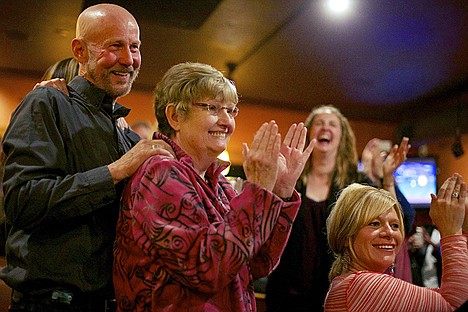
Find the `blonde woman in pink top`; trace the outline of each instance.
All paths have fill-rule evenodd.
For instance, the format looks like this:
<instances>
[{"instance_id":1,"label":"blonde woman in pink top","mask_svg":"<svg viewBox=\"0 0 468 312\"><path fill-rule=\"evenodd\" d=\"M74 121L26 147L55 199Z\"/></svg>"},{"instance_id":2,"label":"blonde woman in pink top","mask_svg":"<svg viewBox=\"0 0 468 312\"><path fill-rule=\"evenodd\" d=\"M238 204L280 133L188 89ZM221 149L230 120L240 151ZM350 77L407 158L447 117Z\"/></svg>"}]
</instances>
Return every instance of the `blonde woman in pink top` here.
<instances>
[{"instance_id":1,"label":"blonde woman in pink top","mask_svg":"<svg viewBox=\"0 0 468 312\"><path fill-rule=\"evenodd\" d=\"M460 174L455 174L444 182L437 195L432 194L430 216L440 232L443 266L441 287L436 289L420 287L391 276L391 268L403 241L404 229L401 210L397 201L386 191L357 184L353 184L343 190L327 221L327 230L329 245L336 257L329 275L331 285L325 301L325 311L393 311L431 311L438 312L455 310L468 300L468 251L467 247L468 221L468 208L465 204L467 188Z\"/></svg>"}]
</instances>

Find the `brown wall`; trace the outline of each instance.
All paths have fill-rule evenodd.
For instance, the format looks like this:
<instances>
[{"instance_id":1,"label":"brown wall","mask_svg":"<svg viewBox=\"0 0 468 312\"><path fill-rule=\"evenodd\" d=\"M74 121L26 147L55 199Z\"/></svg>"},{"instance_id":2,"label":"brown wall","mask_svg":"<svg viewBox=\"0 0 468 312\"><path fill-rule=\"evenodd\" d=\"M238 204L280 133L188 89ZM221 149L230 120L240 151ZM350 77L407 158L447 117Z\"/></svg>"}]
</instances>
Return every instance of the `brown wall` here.
<instances>
[{"instance_id":1,"label":"brown wall","mask_svg":"<svg viewBox=\"0 0 468 312\"><path fill-rule=\"evenodd\" d=\"M250 143L256 130L264 122L273 119L277 121L281 133L285 134L290 123L304 121L309 113L255 105L251 103L239 103L240 113L236 120L236 130L232 137L228 148L232 163L238 165L242 164L241 147L242 142ZM37 79L2 75L0 73L0 133L3 134L8 124L11 113L21 100L33 87L39 77ZM439 183L444 180L454 172L458 172L468 179L468 134L462 137L462 144L465 148L465 155L457 159L451 154L451 145L454 141L453 137L438 140L428 145L428 155L437 157L439 168ZM349 120L356 135L358 152L360 153L368 141L374 137L394 140L398 125L354 120ZM141 119L146 119L153 123L155 120L152 107L152 97L151 92L133 91L119 102L133 110L127 119L129 124ZM413 149L412 154L415 155L417 151Z\"/></svg>"}]
</instances>

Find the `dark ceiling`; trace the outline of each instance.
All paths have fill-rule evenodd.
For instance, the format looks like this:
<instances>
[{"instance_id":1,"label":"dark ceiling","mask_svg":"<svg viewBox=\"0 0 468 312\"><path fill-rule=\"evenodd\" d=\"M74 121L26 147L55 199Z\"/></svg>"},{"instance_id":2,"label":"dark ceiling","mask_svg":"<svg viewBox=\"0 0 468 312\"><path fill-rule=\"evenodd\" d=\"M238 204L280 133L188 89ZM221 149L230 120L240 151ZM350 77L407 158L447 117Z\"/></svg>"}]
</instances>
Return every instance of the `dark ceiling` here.
<instances>
[{"instance_id":1,"label":"dark ceiling","mask_svg":"<svg viewBox=\"0 0 468 312\"><path fill-rule=\"evenodd\" d=\"M4 46L0 50L0 72L41 76L47 67L60 59L71 56L70 42L74 36L75 21L82 9L97 2L113 2L126 7L138 20L141 28L143 64L135 88L150 90L170 66L183 61L195 61L208 63L223 71L236 82L243 101L256 104L283 107L306 111L319 104L334 103L350 118L378 121L400 121L407 126L419 123L441 123L440 128L454 128L457 108L462 109L467 104L468 74L468 0L352 0L349 13L337 16L330 13L325 0L201 0L141 0L135 1L21 0L17 1L2 1L0 8L0 39ZM462 118L462 132L466 132L465 109L458 118ZM453 124L445 125L451 119Z\"/></svg>"}]
</instances>

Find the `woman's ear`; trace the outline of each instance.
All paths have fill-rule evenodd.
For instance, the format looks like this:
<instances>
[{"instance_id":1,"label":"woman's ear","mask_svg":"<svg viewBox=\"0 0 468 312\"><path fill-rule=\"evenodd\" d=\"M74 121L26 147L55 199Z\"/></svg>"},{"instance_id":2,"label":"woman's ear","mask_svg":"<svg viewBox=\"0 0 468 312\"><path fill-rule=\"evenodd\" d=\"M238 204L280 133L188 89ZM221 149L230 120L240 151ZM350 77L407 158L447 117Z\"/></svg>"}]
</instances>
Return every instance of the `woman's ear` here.
<instances>
[{"instance_id":1,"label":"woman's ear","mask_svg":"<svg viewBox=\"0 0 468 312\"><path fill-rule=\"evenodd\" d=\"M178 113L174 104L168 104L166 107L165 111L166 117L170 126L176 131L180 130L181 117Z\"/></svg>"}]
</instances>

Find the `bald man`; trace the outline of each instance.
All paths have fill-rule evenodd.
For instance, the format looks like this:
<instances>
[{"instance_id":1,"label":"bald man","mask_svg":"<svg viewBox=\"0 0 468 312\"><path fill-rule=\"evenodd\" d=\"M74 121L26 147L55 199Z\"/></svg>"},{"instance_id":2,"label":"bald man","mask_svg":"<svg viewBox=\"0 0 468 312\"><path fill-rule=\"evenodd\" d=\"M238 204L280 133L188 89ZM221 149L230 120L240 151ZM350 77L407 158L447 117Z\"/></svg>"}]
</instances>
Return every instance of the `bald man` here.
<instances>
[{"instance_id":1,"label":"bald man","mask_svg":"<svg viewBox=\"0 0 468 312\"><path fill-rule=\"evenodd\" d=\"M120 196L124 181L151 155L168 153L154 148L154 141L141 139L132 130L116 127L116 119L127 115L129 110L116 102L119 97L128 94L138 74L141 63L139 26L134 17L124 8L110 4L98 4L83 11L77 19L76 36L71 45L74 57L79 63L79 75L67 85L69 96L52 87L37 87L26 96L13 114L4 138L3 147L6 157L4 183L6 217L12 228L7 239L7 266L1 269L0 276L13 290L10 311L113 311L112 252Z\"/></svg>"}]
</instances>

